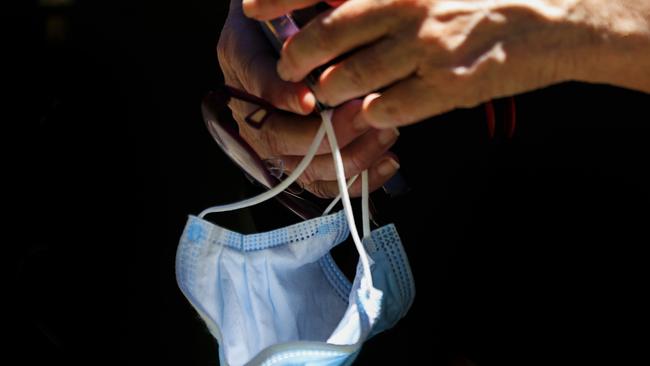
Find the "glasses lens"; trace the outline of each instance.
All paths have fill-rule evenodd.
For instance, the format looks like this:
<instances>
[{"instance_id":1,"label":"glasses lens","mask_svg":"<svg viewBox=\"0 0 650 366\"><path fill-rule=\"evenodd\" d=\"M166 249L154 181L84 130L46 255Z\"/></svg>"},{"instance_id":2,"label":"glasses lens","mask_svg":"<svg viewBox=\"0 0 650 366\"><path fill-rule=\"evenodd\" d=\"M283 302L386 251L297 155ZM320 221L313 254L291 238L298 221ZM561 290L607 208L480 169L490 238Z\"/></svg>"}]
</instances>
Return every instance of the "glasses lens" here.
<instances>
[{"instance_id":1,"label":"glasses lens","mask_svg":"<svg viewBox=\"0 0 650 366\"><path fill-rule=\"evenodd\" d=\"M217 143L233 162L241 168L249 178L269 188L275 187L280 181L286 177L282 158L273 158L262 160L247 142L240 137L237 124L232 118L232 114L227 106L229 96L221 92L212 92L205 97L202 104L203 117L209 131ZM308 219L320 216L329 203L329 200L321 199L304 190L298 182L294 182L286 191L276 197L279 202L303 219Z\"/></svg>"},{"instance_id":2,"label":"glasses lens","mask_svg":"<svg viewBox=\"0 0 650 366\"><path fill-rule=\"evenodd\" d=\"M230 158L234 162L243 170L254 179L268 188L277 185L278 181L267 169L265 164L257 154L240 136L235 122L232 118L222 96L217 93L210 93L204 99L202 106L203 117L209 131L221 148Z\"/></svg>"}]
</instances>

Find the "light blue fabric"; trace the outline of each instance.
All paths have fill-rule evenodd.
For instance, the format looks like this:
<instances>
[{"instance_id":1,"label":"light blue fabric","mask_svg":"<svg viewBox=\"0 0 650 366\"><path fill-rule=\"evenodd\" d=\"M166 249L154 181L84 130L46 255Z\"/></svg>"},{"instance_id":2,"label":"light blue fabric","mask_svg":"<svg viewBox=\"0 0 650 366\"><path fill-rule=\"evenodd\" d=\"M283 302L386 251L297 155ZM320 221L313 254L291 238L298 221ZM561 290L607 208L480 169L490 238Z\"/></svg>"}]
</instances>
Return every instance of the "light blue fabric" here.
<instances>
[{"instance_id":1,"label":"light blue fabric","mask_svg":"<svg viewBox=\"0 0 650 366\"><path fill-rule=\"evenodd\" d=\"M220 359L224 365L351 365L366 338L391 327L405 315L412 303L415 290L409 264L394 226L388 225L374 231L363 243L373 263L371 271L375 288L365 288L364 274L359 265L353 285L348 281L333 261L329 251L350 235L343 211L335 214L318 218L273 231L250 235L241 235L196 217L190 216L179 245L176 265L177 280L182 291L200 315L219 344Z\"/></svg>"}]
</instances>

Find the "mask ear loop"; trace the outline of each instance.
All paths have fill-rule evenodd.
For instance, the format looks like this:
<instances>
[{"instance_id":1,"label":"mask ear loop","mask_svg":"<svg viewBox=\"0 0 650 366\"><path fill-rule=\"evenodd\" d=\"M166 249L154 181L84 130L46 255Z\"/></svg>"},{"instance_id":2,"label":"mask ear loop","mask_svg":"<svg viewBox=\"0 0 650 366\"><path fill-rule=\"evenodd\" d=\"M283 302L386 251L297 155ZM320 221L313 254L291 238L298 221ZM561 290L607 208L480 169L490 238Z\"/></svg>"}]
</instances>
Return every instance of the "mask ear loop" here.
<instances>
[{"instance_id":1,"label":"mask ear loop","mask_svg":"<svg viewBox=\"0 0 650 366\"><path fill-rule=\"evenodd\" d=\"M349 195L347 188L343 164L340 150L338 145L333 127L331 121L332 109L321 112L322 122L325 126L333 157L339 190L341 195L347 222L356 248L359 254L363 270L365 283L362 283L362 288L370 289L374 288L370 268L369 258L359 236L354 218ZM368 200L367 186L366 187L366 201ZM362 187L364 178L362 172ZM366 202L366 209L368 209L368 203ZM367 185L367 173L365 179ZM369 233L369 222L368 224L368 235ZM364 223L364 233L366 225Z\"/></svg>"},{"instance_id":2,"label":"mask ear loop","mask_svg":"<svg viewBox=\"0 0 650 366\"><path fill-rule=\"evenodd\" d=\"M263 193L248 199L230 204L214 206L204 210L200 213L198 217L203 218L208 214L213 213L231 211L249 207L263 202L281 193L293 183L304 171L311 162L317 151L325 135L326 131L324 122L320 127L306 155L291 174L279 184L271 189Z\"/></svg>"},{"instance_id":3,"label":"mask ear loop","mask_svg":"<svg viewBox=\"0 0 650 366\"><path fill-rule=\"evenodd\" d=\"M230 211L248 207L261 203L281 193L293 183L304 171L310 163L315 155L326 132L334 160L335 167L339 189L349 229L361 260L363 270L366 276L364 276L366 288L374 288L371 275L368 255L363 246L357 230L351 206L350 198L348 193L341 153L336 138L332 124L331 119L333 111L331 109L321 112L322 123L306 155L291 174L277 186L257 196L242 201L229 204L210 207L199 214L199 218L204 218L208 214L213 213ZM365 172L365 211L368 211L367 172ZM365 223L368 218L367 212L364 217L364 235L369 235L369 223ZM362 187L364 179L362 174Z\"/></svg>"},{"instance_id":4,"label":"mask ear loop","mask_svg":"<svg viewBox=\"0 0 650 366\"><path fill-rule=\"evenodd\" d=\"M298 174L293 173L286 178L280 185L264 193L246 200L226 205L213 206L203 211L199 215L200 219L208 214L213 213L229 211L249 207L267 200L284 191L284 189L279 189L290 186L300 175L309 164L315 154L311 154L312 149L315 145L314 151L316 151L324 137L325 133L324 125L321 125L321 129L317 133L313 142L309 149L307 154L297 167ZM328 215L334 208L341 198L341 194L339 193L322 213L322 217ZM348 190L352 185L358 179L359 175L356 175L348 180L347 186ZM294 180L294 174L296 175Z\"/></svg>"}]
</instances>

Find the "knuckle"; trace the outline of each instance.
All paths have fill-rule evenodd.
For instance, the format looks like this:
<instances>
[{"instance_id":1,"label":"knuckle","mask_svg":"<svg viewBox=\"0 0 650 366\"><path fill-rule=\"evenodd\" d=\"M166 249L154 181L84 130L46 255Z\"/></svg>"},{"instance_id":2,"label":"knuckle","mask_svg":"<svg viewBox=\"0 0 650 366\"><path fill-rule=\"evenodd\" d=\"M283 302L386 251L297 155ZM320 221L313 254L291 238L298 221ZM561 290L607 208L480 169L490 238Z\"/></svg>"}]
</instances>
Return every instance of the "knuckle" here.
<instances>
[{"instance_id":1,"label":"knuckle","mask_svg":"<svg viewBox=\"0 0 650 366\"><path fill-rule=\"evenodd\" d=\"M444 22L436 20L425 20L417 31L417 39L420 44L424 46L423 49L427 50L431 53L435 53L436 57L443 59L448 59L459 49L464 45L469 35L460 30L455 29L455 27L451 27Z\"/></svg>"},{"instance_id":2,"label":"knuckle","mask_svg":"<svg viewBox=\"0 0 650 366\"><path fill-rule=\"evenodd\" d=\"M343 67L343 76L352 87L358 89L363 88L366 84L366 77L365 69L357 62L347 62Z\"/></svg>"},{"instance_id":3,"label":"knuckle","mask_svg":"<svg viewBox=\"0 0 650 366\"><path fill-rule=\"evenodd\" d=\"M315 181L305 186L308 191L320 198L330 198L335 196L337 194L333 194L333 193L327 186L324 182L320 181Z\"/></svg>"},{"instance_id":4,"label":"knuckle","mask_svg":"<svg viewBox=\"0 0 650 366\"><path fill-rule=\"evenodd\" d=\"M292 69L296 67L297 64L295 52L295 48L294 44L295 40L294 39L290 39L287 44L287 46L282 52L281 57L282 61L287 67Z\"/></svg>"},{"instance_id":5,"label":"knuckle","mask_svg":"<svg viewBox=\"0 0 650 366\"><path fill-rule=\"evenodd\" d=\"M383 102L384 103L379 103L374 106L374 110L371 115L379 115L381 121L392 121L390 123L400 125L405 123L405 117L409 112L404 110L400 103L393 102L389 103Z\"/></svg>"},{"instance_id":6,"label":"knuckle","mask_svg":"<svg viewBox=\"0 0 650 366\"><path fill-rule=\"evenodd\" d=\"M448 54L453 52L455 44L459 43L460 37L444 37L445 30L437 24L430 24L425 26L417 33L417 38L420 44L424 45L428 49L439 54Z\"/></svg>"}]
</instances>

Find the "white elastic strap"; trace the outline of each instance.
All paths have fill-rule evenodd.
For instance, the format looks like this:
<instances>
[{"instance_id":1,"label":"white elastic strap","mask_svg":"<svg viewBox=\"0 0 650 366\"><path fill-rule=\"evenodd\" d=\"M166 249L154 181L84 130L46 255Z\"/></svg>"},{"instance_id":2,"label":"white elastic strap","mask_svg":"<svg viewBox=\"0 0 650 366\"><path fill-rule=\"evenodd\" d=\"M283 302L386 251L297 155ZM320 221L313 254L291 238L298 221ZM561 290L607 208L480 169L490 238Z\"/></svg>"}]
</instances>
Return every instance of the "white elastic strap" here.
<instances>
[{"instance_id":1,"label":"white elastic strap","mask_svg":"<svg viewBox=\"0 0 650 366\"><path fill-rule=\"evenodd\" d=\"M357 230L354 218L349 195L347 188L341 153L338 145L333 127L331 122L332 110L321 111L322 123L306 155L291 174L277 186L257 196L235 203L211 207L201 212L198 217L202 218L206 215L211 213L231 211L252 206L265 201L281 193L293 183L303 172L311 162L326 132L328 136L328 140L331 147L339 189L348 225L356 248L359 254L366 281L369 288L373 287L372 279L368 255L363 246Z\"/></svg>"},{"instance_id":2,"label":"white elastic strap","mask_svg":"<svg viewBox=\"0 0 650 366\"><path fill-rule=\"evenodd\" d=\"M369 192L368 171L364 170L362 173L362 217L363 233L363 237L366 238L370 235L370 225L369 202Z\"/></svg>"},{"instance_id":3,"label":"white elastic strap","mask_svg":"<svg viewBox=\"0 0 650 366\"><path fill-rule=\"evenodd\" d=\"M248 199L230 204L215 206L206 209L199 214L199 217L202 218L206 215L211 213L231 211L248 207L258 204L274 197L282 192L297 180L311 162L317 151L325 135L325 124L322 123L306 155L290 175L278 185L263 193Z\"/></svg>"},{"instance_id":4,"label":"white elastic strap","mask_svg":"<svg viewBox=\"0 0 650 366\"><path fill-rule=\"evenodd\" d=\"M349 194L347 190L343 163L340 150L338 145L333 127L331 122L332 110L326 110L320 113L325 126L334 161L337 179L344 209L349 228L351 234L357 250L359 254L365 276L367 288L373 288L372 277L367 253L364 248L358 233L354 219Z\"/></svg>"},{"instance_id":5,"label":"white elastic strap","mask_svg":"<svg viewBox=\"0 0 650 366\"><path fill-rule=\"evenodd\" d=\"M339 194L329 205L324 211L322 215L323 216L327 216L339 201L341 199L341 195L339 192ZM355 175L355 176L349 179L347 183L347 188L348 190L358 177L358 175Z\"/></svg>"}]
</instances>

